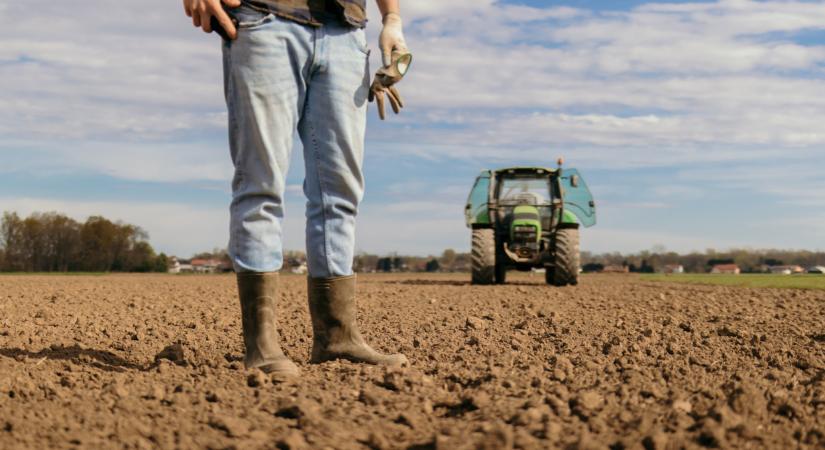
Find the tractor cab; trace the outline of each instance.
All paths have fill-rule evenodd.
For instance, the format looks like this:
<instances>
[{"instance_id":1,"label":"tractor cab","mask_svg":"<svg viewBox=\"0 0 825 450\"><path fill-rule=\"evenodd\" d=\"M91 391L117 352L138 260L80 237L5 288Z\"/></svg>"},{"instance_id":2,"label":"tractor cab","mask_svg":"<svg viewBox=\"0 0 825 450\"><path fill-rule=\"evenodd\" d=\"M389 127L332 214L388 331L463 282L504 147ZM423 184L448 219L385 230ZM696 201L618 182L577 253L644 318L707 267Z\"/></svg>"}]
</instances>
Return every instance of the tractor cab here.
<instances>
[{"instance_id":1,"label":"tractor cab","mask_svg":"<svg viewBox=\"0 0 825 450\"><path fill-rule=\"evenodd\" d=\"M536 263L547 243L543 231L550 230L553 226L554 211L559 202L554 202L554 190L552 173L544 169L523 169L516 168L496 171L496 193L497 205L495 209L498 233L505 234L504 239L500 239L502 251L512 260L521 264Z\"/></svg>"}]
</instances>

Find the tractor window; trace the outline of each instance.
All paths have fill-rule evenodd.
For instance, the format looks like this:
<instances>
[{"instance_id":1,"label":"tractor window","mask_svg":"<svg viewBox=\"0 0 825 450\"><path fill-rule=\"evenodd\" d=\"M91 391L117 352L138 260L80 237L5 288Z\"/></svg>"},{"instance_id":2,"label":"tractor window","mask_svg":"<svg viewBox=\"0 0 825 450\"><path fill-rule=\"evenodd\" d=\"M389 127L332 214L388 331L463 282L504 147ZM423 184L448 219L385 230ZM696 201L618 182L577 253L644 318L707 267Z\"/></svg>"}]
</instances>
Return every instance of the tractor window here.
<instances>
[{"instance_id":1,"label":"tractor window","mask_svg":"<svg viewBox=\"0 0 825 450\"><path fill-rule=\"evenodd\" d=\"M596 217L595 203L591 194L584 180L576 169L564 169L561 178L561 185L563 190L564 202L564 208L576 215L582 225L588 227L595 225Z\"/></svg>"},{"instance_id":2,"label":"tractor window","mask_svg":"<svg viewBox=\"0 0 825 450\"><path fill-rule=\"evenodd\" d=\"M477 223L482 224L489 223L488 204L488 198L490 186L490 178L488 173L478 177L468 199L466 209L466 217L467 225L470 226Z\"/></svg>"},{"instance_id":3,"label":"tractor window","mask_svg":"<svg viewBox=\"0 0 825 450\"><path fill-rule=\"evenodd\" d=\"M506 178L502 180L499 193L499 202L503 204L526 204L539 206L544 205L550 205L552 200L549 187L548 178L518 178Z\"/></svg>"}]
</instances>

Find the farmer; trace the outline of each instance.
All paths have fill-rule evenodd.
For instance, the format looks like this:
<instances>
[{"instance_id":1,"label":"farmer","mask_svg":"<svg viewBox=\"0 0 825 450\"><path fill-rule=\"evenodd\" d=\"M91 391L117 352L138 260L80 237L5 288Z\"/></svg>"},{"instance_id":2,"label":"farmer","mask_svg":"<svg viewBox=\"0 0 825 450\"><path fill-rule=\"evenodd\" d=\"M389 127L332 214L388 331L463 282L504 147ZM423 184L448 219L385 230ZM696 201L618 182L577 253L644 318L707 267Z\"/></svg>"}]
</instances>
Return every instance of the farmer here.
<instances>
[{"instance_id":1,"label":"farmer","mask_svg":"<svg viewBox=\"0 0 825 450\"><path fill-rule=\"evenodd\" d=\"M283 264L282 235L285 181L296 129L303 143L305 167L304 192L308 200L306 214L306 245L309 272L308 295L314 335L311 363L342 359L369 364L404 365L406 356L379 354L363 340L356 322L356 279L352 269L356 214L365 189L362 168L368 99L377 99L381 116L385 94L397 113L401 102L393 83L401 79L378 75L371 88L365 32L367 0L183 0L186 14L205 32L218 31L224 36L223 51L224 82L228 116L230 152L234 166L229 252L236 271L241 305L246 368L257 368L274 375L295 376L301 372L280 348L276 320L276 300L279 295L279 272ZM390 66L395 54L408 54L403 34L398 0L376 0L384 19L379 41L385 68Z\"/></svg>"}]
</instances>

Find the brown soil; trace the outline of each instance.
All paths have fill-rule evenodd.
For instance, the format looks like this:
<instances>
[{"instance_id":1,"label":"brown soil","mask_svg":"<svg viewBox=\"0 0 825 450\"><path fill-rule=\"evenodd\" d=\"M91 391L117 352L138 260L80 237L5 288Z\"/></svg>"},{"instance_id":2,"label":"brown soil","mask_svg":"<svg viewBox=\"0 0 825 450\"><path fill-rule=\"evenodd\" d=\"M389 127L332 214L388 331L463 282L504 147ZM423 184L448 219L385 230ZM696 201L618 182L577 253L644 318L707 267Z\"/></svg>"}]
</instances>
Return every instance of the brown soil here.
<instances>
[{"instance_id":1,"label":"brown soil","mask_svg":"<svg viewBox=\"0 0 825 450\"><path fill-rule=\"evenodd\" d=\"M646 283L626 276L586 277L578 288L545 287L542 277L517 276L506 286L470 286L467 276L370 276L361 277L361 325L367 338L380 350L406 352L413 367L396 371L339 362L315 366L307 364L311 340L303 277L284 277L281 322L284 348L305 372L300 380L279 384L243 369L239 309L232 276L124 276L80 277L0 276L0 448L442 448L825 448L825 293L815 291L767 290Z\"/></svg>"}]
</instances>

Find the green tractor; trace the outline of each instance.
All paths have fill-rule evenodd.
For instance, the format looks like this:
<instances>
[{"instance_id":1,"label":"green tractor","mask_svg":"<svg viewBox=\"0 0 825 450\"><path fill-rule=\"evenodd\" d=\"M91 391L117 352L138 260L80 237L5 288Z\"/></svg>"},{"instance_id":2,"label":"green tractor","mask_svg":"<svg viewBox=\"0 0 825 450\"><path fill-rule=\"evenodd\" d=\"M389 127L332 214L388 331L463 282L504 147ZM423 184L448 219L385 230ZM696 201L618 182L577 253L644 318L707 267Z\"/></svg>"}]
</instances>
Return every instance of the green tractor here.
<instances>
[{"instance_id":1,"label":"green tractor","mask_svg":"<svg viewBox=\"0 0 825 450\"><path fill-rule=\"evenodd\" d=\"M546 283L556 286L577 285L580 262L579 227L590 227L596 224L595 202L584 180L576 169L561 168L564 161L560 159L558 168L518 167L483 171L477 178L468 199L465 212L467 226L472 229L472 284L505 284L507 270L529 271L535 268L545 268Z\"/></svg>"}]
</instances>

